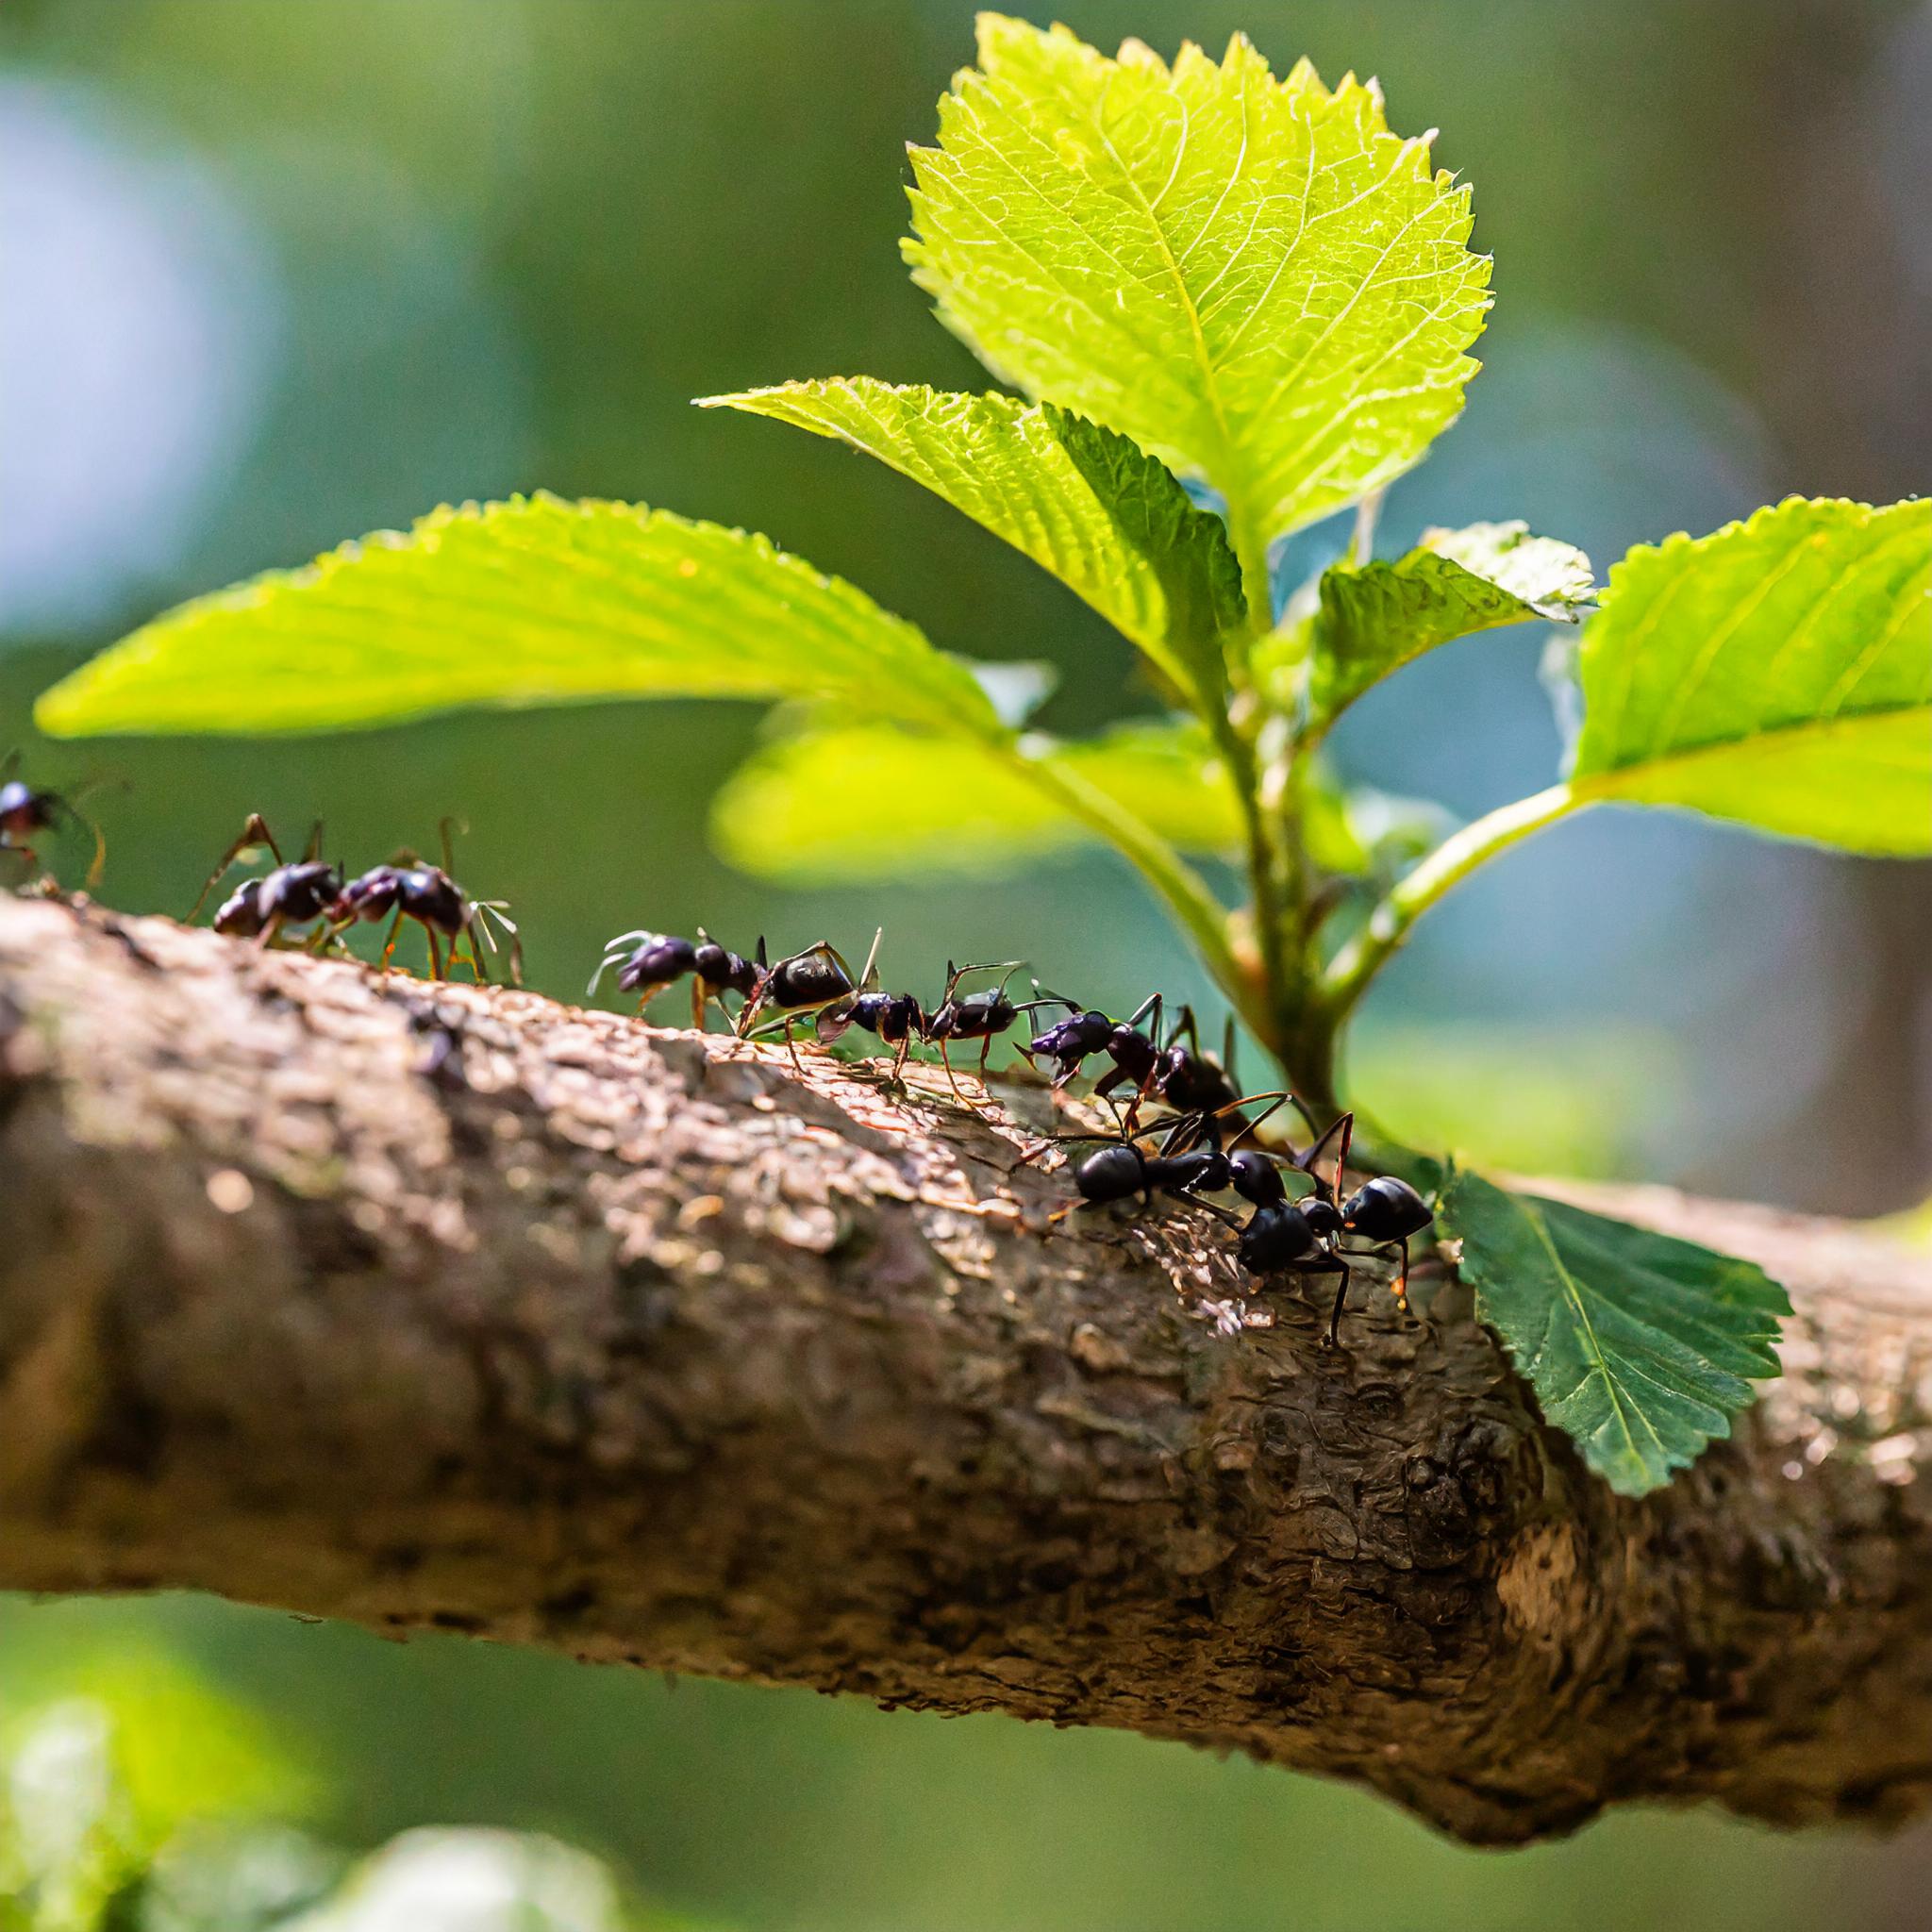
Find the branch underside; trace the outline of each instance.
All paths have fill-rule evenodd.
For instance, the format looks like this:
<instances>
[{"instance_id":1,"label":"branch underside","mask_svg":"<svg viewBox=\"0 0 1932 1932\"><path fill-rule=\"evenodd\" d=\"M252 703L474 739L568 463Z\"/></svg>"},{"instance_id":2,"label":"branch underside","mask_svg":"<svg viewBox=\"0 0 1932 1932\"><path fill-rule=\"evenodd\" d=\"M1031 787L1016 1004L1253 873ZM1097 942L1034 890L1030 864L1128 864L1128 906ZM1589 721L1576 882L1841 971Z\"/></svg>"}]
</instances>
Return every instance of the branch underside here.
<instances>
[{"instance_id":1,"label":"branch underside","mask_svg":"<svg viewBox=\"0 0 1932 1932\"><path fill-rule=\"evenodd\" d=\"M1003 1111L962 1108L921 1071L901 1101L866 1067L676 1033L520 993L439 987L48 901L0 899L0 1587L63 1591L184 1588L394 1629L434 1625L657 1668L854 1691L883 1703L1121 1726L1361 1781L1472 1842L1517 1842L1574 1826L1618 1799L1708 1799L1776 1823L1905 1819L1932 1796L1932 1491L1912 1476L1932 1438L1932 1262L1844 1226L1636 1190L1596 1203L1761 1259L1793 1292L1786 1378L1672 1490L1638 1504L1613 1498L1536 1411L1452 1276L1408 1325L1376 1285L1357 1291L1339 1352L1321 1348L1323 1288L1255 1300L1274 1325L1222 1335L1201 1305L1244 1294L1219 1225L1177 1209L1042 1224L1066 1177L1012 1168L1024 1137Z\"/></svg>"}]
</instances>

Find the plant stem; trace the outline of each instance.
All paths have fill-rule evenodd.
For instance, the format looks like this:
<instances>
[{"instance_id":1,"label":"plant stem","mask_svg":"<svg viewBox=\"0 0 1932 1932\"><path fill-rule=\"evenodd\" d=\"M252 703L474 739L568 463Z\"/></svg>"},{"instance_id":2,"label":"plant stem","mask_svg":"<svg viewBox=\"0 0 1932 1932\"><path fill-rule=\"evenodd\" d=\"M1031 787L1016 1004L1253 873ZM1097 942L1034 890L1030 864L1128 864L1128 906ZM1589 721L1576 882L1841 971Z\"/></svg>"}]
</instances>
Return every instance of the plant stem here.
<instances>
[{"instance_id":1,"label":"plant stem","mask_svg":"<svg viewBox=\"0 0 1932 1932\"><path fill-rule=\"evenodd\" d=\"M1321 1005L1331 1033L1342 1024L1378 971L1402 945L1417 919L1466 875L1488 859L1585 803L1566 782L1488 813L1447 839L1402 879L1375 908L1362 932L1341 950L1324 976L1320 991Z\"/></svg>"},{"instance_id":2,"label":"plant stem","mask_svg":"<svg viewBox=\"0 0 1932 1932\"><path fill-rule=\"evenodd\" d=\"M1259 710L1249 667L1248 647L1268 635L1274 624L1274 591L1265 533L1229 506L1229 537L1241 567L1248 624L1239 653L1230 653L1229 678L1237 699L1230 713L1208 720L1242 808L1252 897L1251 919L1261 980L1257 998L1251 995L1237 1001L1257 1040L1279 1062L1292 1028L1303 974L1300 960L1290 957L1286 939L1292 924L1283 898L1291 884L1293 845L1281 843L1278 831L1292 836L1292 826L1278 826L1262 793L1263 780L1257 741L1265 714Z\"/></svg>"}]
</instances>

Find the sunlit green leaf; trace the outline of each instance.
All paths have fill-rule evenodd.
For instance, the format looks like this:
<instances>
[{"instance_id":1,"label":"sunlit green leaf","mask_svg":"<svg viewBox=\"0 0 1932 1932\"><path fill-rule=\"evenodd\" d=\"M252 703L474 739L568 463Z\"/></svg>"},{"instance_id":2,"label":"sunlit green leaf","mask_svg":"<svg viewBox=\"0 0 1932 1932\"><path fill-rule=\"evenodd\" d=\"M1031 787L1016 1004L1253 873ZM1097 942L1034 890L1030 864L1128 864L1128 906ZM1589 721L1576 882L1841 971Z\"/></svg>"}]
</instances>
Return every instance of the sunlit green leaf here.
<instances>
[{"instance_id":1,"label":"sunlit green leaf","mask_svg":"<svg viewBox=\"0 0 1932 1932\"><path fill-rule=\"evenodd\" d=\"M269 575L163 615L42 696L36 722L53 735L119 732L288 732L377 724L453 708L672 694L835 699L853 711L955 730L998 734L1001 723L968 665L935 649L914 626L760 537L622 504L537 497L434 512L405 536L386 534L344 546L305 570Z\"/></svg>"},{"instance_id":2,"label":"sunlit green leaf","mask_svg":"<svg viewBox=\"0 0 1932 1932\"><path fill-rule=\"evenodd\" d=\"M1219 517L1197 507L1169 471L1124 438L1051 405L1026 405L1009 396L941 392L923 386L899 387L862 377L787 384L708 400L842 439L925 486L1059 577L1149 655L1179 694L1199 709L1222 703L1223 660L1218 638L1244 618L1240 571Z\"/></svg>"},{"instance_id":3,"label":"sunlit green leaf","mask_svg":"<svg viewBox=\"0 0 1932 1932\"><path fill-rule=\"evenodd\" d=\"M1603 610L1586 626L1579 661L1587 709L1570 788L1580 803L1612 800L1687 807L1783 834L1876 854L1932 854L1932 502L1913 500L1876 509L1848 501L1792 499L1699 541L1681 536L1633 551L1612 570Z\"/></svg>"},{"instance_id":4,"label":"sunlit green leaf","mask_svg":"<svg viewBox=\"0 0 1932 1932\"><path fill-rule=\"evenodd\" d=\"M1696 1458L1709 1441L1729 1436L1732 1419L1754 1399L1753 1382L1780 1373L1774 1347L1780 1318L1791 1312L1784 1291L1753 1263L1556 1201L1505 1191L1467 1171L1452 1171L1437 1208L1440 1230L1463 1243L1459 1273L1475 1287L1477 1316L1494 1330L1535 1391L1546 1420L1572 1435L1588 1464L1623 1495L1645 1494Z\"/></svg>"},{"instance_id":5,"label":"sunlit green leaf","mask_svg":"<svg viewBox=\"0 0 1932 1932\"><path fill-rule=\"evenodd\" d=\"M758 876L808 881L1001 874L1020 863L1102 842L1097 831L1037 779L1042 768L1074 774L1133 811L1144 824L1179 849L1220 855L1240 846L1241 821L1234 791L1198 728L1190 724L1126 724L1093 740L1063 743L1033 734L1004 750L991 743L930 738L884 727L832 728L778 741L754 756L719 792L712 815L712 841L729 862Z\"/></svg>"},{"instance_id":6,"label":"sunlit green leaf","mask_svg":"<svg viewBox=\"0 0 1932 1932\"><path fill-rule=\"evenodd\" d=\"M979 19L978 67L960 73L941 104L938 149L914 149L913 227L906 257L945 320L1005 381L1116 428L1183 473L1205 477L1224 496L1244 560L1261 544L1366 493L1410 465L1458 411L1487 300L1488 261L1469 252L1470 193L1430 166L1427 138L1405 142L1389 132L1378 90L1347 77L1331 92L1305 61L1278 81L1247 40L1236 36L1220 63L1186 45L1171 67L1136 41L1109 60L1073 35L987 13Z\"/></svg>"},{"instance_id":7,"label":"sunlit green leaf","mask_svg":"<svg viewBox=\"0 0 1932 1932\"><path fill-rule=\"evenodd\" d=\"M1566 543L1529 535L1525 525L1516 522L1425 531L1418 546L1396 561L1373 561L1358 569L1339 565L1324 574L1310 633L1308 704L1315 716L1329 721L1367 690L1405 663L1454 639L1484 629L1537 618L1574 623L1592 593L1590 559Z\"/></svg>"}]
</instances>

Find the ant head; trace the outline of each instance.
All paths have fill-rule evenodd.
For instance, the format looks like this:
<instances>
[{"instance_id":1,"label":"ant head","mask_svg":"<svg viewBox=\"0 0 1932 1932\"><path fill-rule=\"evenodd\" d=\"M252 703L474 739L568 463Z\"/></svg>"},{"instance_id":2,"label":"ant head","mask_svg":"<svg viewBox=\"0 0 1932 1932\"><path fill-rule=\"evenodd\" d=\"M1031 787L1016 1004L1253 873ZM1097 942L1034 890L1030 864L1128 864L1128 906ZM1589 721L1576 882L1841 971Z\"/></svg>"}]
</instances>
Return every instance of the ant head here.
<instances>
[{"instance_id":1,"label":"ant head","mask_svg":"<svg viewBox=\"0 0 1932 1932\"><path fill-rule=\"evenodd\" d=\"M1320 1196L1313 1196L1299 1204L1301 1213L1311 1230L1319 1237L1326 1239L1340 1235L1344 1230L1344 1222L1341 1212L1331 1201Z\"/></svg>"}]
</instances>

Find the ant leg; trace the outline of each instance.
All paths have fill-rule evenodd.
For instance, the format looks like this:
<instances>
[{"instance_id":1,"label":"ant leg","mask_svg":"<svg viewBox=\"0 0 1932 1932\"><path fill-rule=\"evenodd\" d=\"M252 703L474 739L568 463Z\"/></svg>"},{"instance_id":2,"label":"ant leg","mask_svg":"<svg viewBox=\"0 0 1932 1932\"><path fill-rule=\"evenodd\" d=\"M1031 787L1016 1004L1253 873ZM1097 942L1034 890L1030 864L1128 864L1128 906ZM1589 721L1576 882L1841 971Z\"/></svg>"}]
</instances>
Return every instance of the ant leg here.
<instances>
[{"instance_id":1,"label":"ant leg","mask_svg":"<svg viewBox=\"0 0 1932 1932\"><path fill-rule=\"evenodd\" d=\"M265 951L270 949L278 936L283 923L282 916L278 914L271 918L258 936L256 942L258 950Z\"/></svg>"},{"instance_id":2,"label":"ant leg","mask_svg":"<svg viewBox=\"0 0 1932 1932\"><path fill-rule=\"evenodd\" d=\"M389 930L380 963L380 970L385 975L390 971L393 953L397 945L400 926L405 915L399 908Z\"/></svg>"},{"instance_id":3,"label":"ant leg","mask_svg":"<svg viewBox=\"0 0 1932 1932\"><path fill-rule=\"evenodd\" d=\"M794 1015L788 1013L785 1020L784 1036L786 1046L795 1071L802 1076L805 1070L798 1053L793 1029Z\"/></svg>"},{"instance_id":4,"label":"ant leg","mask_svg":"<svg viewBox=\"0 0 1932 1932\"><path fill-rule=\"evenodd\" d=\"M1331 1348L1338 1346L1340 1323L1343 1313L1350 1283L1350 1271L1346 1262L1338 1256L1329 1257L1325 1263L1309 1263L1299 1271L1306 1274L1339 1274L1340 1280L1331 1310L1331 1317L1323 1345Z\"/></svg>"},{"instance_id":5,"label":"ant leg","mask_svg":"<svg viewBox=\"0 0 1932 1932\"><path fill-rule=\"evenodd\" d=\"M466 922L464 930L475 980L478 985L489 985L490 979L477 937L477 921L480 916L473 913L470 921Z\"/></svg>"},{"instance_id":6,"label":"ant leg","mask_svg":"<svg viewBox=\"0 0 1932 1932\"><path fill-rule=\"evenodd\" d=\"M978 1064L978 1073L983 1088L987 1077L988 1061L992 1041L991 1035L983 1038Z\"/></svg>"},{"instance_id":7,"label":"ant leg","mask_svg":"<svg viewBox=\"0 0 1932 1932\"><path fill-rule=\"evenodd\" d=\"M430 978L434 981L441 981L444 974L434 928L425 924L424 928L430 964Z\"/></svg>"},{"instance_id":8,"label":"ant leg","mask_svg":"<svg viewBox=\"0 0 1932 1932\"><path fill-rule=\"evenodd\" d=\"M1154 1091L1158 1077L1158 1065L1149 1071L1137 1086L1134 1097L1126 1111L1126 1123L1130 1128L1137 1126L1140 1110L1155 1095ZM1102 1091L1096 1086L1096 1093Z\"/></svg>"},{"instance_id":9,"label":"ant leg","mask_svg":"<svg viewBox=\"0 0 1932 1932\"><path fill-rule=\"evenodd\" d=\"M1346 1197L1346 1170L1355 1115L1352 1110L1340 1117L1341 1140L1337 1159L1334 1198L1338 1204Z\"/></svg>"},{"instance_id":10,"label":"ant leg","mask_svg":"<svg viewBox=\"0 0 1932 1932\"><path fill-rule=\"evenodd\" d=\"M97 886L105 866L106 843L104 835L98 824L75 811L70 807L69 811L92 835L93 845L93 855L85 876L85 886L91 890Z\"/></svg>"},{"instance_id":11,"label":"ant leg","mask_svg":"<svg viewBox=\"0 0 1932 1932\"><path fill-rule=\"evenodd\" d=\"M1341 1135L1341 1151L1344 1163L1354 1117L1352 1112L1341 1115L1293 1163L1315 1181L1318 1189L1327 1187L1330 1202L1339 1204L1341 1171L1339 1166L1336 1182L1333 1186L1323 1182L1316 1167L1316 1162L1322 1151L1339 1131Z\"/></svg>"},{"instance_id":12,"label":"ant leg","mask_svg":"<svg viewBox=\"0 0 1932 1932\"><path fill-rule=\"evenodd\" d=\"M1236 1213L1184 1191L1175 1191L1173 1197L1181 1204L1208 1215L1229 1226L1239 1228L1243 1224L1241 1216Z\"/></svg>"},{"instance_id":13,"label":"ant leg","mask_svg":"<svg viewBox=\"0 0 1932 1932\"><path fill-rule=\"evenodd\" d=\"M1195 1015L1191 1004L1184 1004L1179 1009L1174 1025L1168 1037L1167 1044L1171 1049L1184 1038L1188 1041L1191 1049L1198 1058L1200 1049Z\"/></svg>"},{"instance_id":14,"label":"ant leg","mask_svg":"<svg viewBox=\"0 0 1932 1932\"><path fill-rule=\"evenodd\" d=\"M266 844L278 867L283 863L279 850L267 824L258 813L251 812L241 834L226 850L217 866L208 876L188 916L188 924L195 919L210 891L242 854L253 846Z\"/></svg>"},{"instance_id":15,"label":"ant leg","mask_svg":"<svg viewBox=\"0 0 1932 1932\"><path fill-rule=\"evenodd\" d=\"M703 980L693 972L691 985L692 1029L701 1032L705 1030L705 1013L708 998Z\"/></svg>"}]
</instances>

